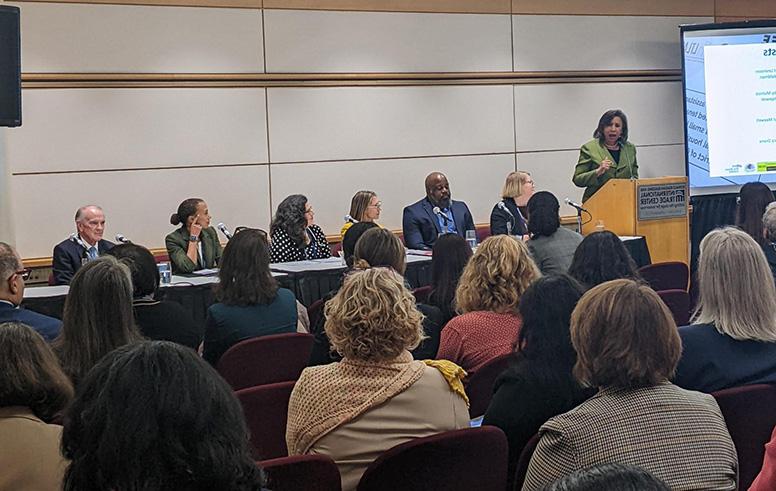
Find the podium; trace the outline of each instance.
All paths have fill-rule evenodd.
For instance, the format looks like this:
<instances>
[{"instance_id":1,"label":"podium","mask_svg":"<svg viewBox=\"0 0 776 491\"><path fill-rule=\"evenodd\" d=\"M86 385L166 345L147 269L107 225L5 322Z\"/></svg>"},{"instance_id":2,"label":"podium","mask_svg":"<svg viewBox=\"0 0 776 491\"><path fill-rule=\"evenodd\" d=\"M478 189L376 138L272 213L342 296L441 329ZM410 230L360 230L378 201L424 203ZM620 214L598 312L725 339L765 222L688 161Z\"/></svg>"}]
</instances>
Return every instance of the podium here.
<instances>
[{"instance_id":1,"label":"podium","mask_svg":"<svg viewBox=\"0 0 776 491\"><path fill-rule=\"evenodd\" d=\"M603 221L603 228L621 236L645 236L652 262L679 261L689 264L689 225L687 177L661 177L638 179L611 179L582 205L590 214L587 221L584 212L582 230L583 236L596 231L599 221Z\"/></svg>"}]
</instances>

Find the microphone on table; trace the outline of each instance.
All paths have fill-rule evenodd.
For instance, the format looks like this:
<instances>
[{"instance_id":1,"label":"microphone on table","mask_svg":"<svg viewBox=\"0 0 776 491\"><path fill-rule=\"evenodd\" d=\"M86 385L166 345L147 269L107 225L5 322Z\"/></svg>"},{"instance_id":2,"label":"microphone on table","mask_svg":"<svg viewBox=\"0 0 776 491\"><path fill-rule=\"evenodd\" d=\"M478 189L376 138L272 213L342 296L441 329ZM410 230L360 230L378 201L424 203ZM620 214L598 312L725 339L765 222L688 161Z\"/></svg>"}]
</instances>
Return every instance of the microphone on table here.
<instances>
[{"instance_id":1,"label":"microphone on table","mask_svg":"<svg viewBox=\"0 0 776 491\"><path fill-rule=\"evenodd\" d=\"M446 226L450 221L446 214L442 213L441 209L437 206L436 206L432 209L433 213L442 218Z\"/></svg>"},{"instance_id":2,"label":"microphone on table","mask_svg":"<svg viewBox=\"0 0 776 491\"><path fill-rule=\"evenodd\" d=\"M227 239L227 240L231 240L231 239L233 235L229 230L226 225L222 222L221 222L217 224L217 227Z\"/></svg>"},{"instance_id":3,"label":"microphone on table","mask_svg":"<svg viewBox=\"0 0 776 491\"><path fill-rule=\"evenodd\" d=\"M121 234L120 233L115 235L115 240L120 243L127 244L133 243L131 241Z\"/></svg>"},{"instance_id":4,"label":"microphone on table","mask_svg":"<svg viewBox=\"0 0 776 491\"><path fill-rule=\"evenodd\" d=\"M565 203L581 212L583 212L590 213L586 209L579 204L572 201L568 198L565 198Z\"/></svg>"},{"instance_id":5,"label":"microphone on table","mask_svg":"<svg viewBox=\"0 0 776 491\"><path fill-rule=\"evenodd\" d=\"M83 240L75 233L71 233L69 237L69 239L82 247L86 250L90 249L89 248Z\"/></svg>"},{"instance_id":6,"label":"microphone on table","mask_svg":"<svg viewBox=\"0 0 776 491\"><path fill-rule=\"evenodd\" d=\"M359 221L355 219L350 215L349 214L344 216L344 220L347 222L355 224L355 223L359 223Z\"/></svg>"},{"instance_id":7,"label":"microphone on table","mask_svg":"<svg viewBox=\"0 0 776 491\"><path fill-rule=\"evenodd\" d=\"M505 212L514 218L514 216L510 210L508 209L503 201L499 201L497 204L497 207Z\"/></svg>"}]
</instances>

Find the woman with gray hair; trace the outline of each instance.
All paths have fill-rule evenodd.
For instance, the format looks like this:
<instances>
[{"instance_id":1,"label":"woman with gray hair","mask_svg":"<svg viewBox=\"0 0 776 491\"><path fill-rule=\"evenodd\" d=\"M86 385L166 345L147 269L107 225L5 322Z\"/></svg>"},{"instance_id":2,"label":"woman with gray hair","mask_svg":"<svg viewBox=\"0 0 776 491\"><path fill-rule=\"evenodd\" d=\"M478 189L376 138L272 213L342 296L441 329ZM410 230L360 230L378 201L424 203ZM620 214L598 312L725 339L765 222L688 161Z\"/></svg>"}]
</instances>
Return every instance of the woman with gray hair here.
<instances>
[{"instance_id":1,"label":"woman with gray hair","mask_svg":"<svg viewBox=\"0 0 776 491\"><path fill-rule=\"evenodd\" d=\"M691 325L678 329L684 349L674 380L676 384L687 389L710 392L730 387L760 383L776 383L776 287L767 261L761 248L749 234L737 228L727 227L711 231L701 242L698 271L699 289L699 301Z\"/></svg>"},{"instance_id":2,"label":"woman with gray hair","mask_svg":"<svg viewBox=\"0 0 776 491\"><path fill-rule=\"evenodd\" d=\"M776 202L771 202L766 208L762 218L764 242L762 246L773 276L776 283Z\"/></svg>"}]
</instances>

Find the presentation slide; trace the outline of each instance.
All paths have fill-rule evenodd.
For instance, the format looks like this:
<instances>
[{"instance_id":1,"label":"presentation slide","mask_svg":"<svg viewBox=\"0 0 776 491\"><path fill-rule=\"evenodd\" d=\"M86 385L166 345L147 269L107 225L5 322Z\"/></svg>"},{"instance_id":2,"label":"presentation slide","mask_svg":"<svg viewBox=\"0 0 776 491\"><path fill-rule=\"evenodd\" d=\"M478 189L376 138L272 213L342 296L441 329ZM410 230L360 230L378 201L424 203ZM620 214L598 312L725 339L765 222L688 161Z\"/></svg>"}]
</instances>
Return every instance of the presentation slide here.
<instances>
[{"instance_id":1,"label":"presentation slide","mask_svg":"<svg viewBox=\"0 0 776 491\"><path fill-rule=\"evenodd\" d=\"M735 192L740 185L753 180L776 184L776 22L766 21L757 24L751 23L723 24L699 26L682 26L683 60L683 77L685 97L685 123L686 165L692 194L704 193Z\"/></svg>"}]
</instances>

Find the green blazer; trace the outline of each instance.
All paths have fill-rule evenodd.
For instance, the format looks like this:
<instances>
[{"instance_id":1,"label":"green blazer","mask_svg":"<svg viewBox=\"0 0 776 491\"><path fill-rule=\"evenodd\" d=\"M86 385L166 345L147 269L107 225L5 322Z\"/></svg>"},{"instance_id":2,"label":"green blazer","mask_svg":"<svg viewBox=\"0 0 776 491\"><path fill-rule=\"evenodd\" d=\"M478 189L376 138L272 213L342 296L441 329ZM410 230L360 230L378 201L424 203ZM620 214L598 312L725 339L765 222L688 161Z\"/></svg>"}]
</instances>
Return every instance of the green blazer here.
<instances>
[{"instance_id":1,"label":"green blazer","mask_svg":"<svg viewBox=\"0 0 776 491\"><path fill-rule=\"evenodd\" d=\"M167 251L170 259L173 274L188 273L201 269L207 269L217 267L222 254L221 246L218 239L216 230L212 227L204 228L200 234L200 240L202 244L203 266L200 267L189 259L186 253L189 241L189 233L185 227L181 227L166 236L165 242Z\"/></svg>"},{"instance_id":2,"label":"green blazer","mask_svg":"<svg viewBox=\"0 0 776 491\"><path fill-rule=\"evenodd\" d=\"M638 178L638 167L636 157L636 146L629 142L621 145L619 164L615 162L611 154L599 140L595 139L588 142L581 147L579 159L574 171L573 182L576 186L586 188L582 198L583 202L587 200L609 180L613 178L627 179L632 178ZM602 161L609 158L614 163L602 176L596 176L596 171Z\"/></svg>"}]
</instances>

